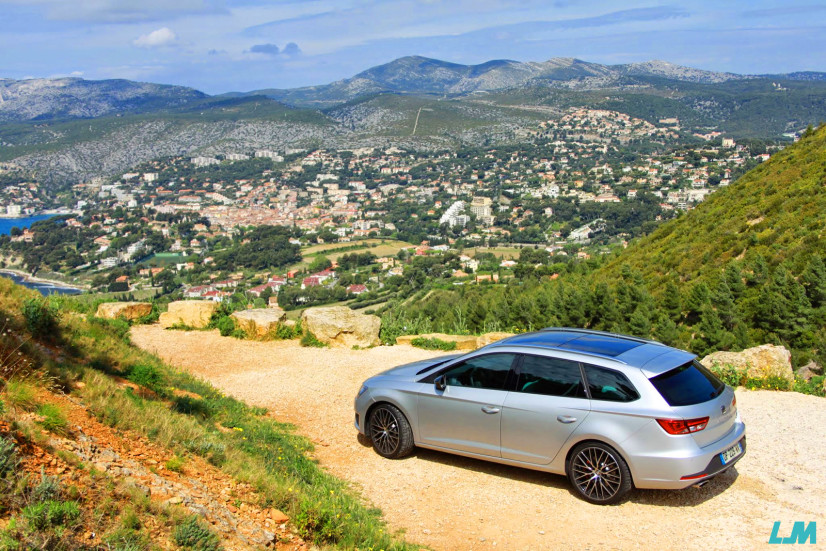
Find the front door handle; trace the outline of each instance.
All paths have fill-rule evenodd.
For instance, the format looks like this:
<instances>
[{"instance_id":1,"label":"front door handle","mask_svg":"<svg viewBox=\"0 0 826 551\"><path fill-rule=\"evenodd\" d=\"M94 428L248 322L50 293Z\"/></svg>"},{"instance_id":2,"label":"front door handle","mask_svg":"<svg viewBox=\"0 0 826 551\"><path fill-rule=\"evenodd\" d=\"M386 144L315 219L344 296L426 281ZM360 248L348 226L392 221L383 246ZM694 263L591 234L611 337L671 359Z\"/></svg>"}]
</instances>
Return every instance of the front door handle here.
<instances>
[{"instance_id":1,"label":"front door handle","mask_svg":"<svg viewBox=\"0 0 826 551\"><path fill-rule=\"evenodd\" d=\"M560 415L557 418L558 421L565 424L569 424L574 422L577 420L575 417Z\"/></svg>"},{"instance_id":2,"label":"front door handle","mask_svg":"<svg viewBox=\"0 0 826 551\"><path fill-rule=\"evenodd\" d=\"M500 412L500 408L491 406L484 406L481 408L484 413L489 414L496 414Z\"/></svg>"}]
</instances>

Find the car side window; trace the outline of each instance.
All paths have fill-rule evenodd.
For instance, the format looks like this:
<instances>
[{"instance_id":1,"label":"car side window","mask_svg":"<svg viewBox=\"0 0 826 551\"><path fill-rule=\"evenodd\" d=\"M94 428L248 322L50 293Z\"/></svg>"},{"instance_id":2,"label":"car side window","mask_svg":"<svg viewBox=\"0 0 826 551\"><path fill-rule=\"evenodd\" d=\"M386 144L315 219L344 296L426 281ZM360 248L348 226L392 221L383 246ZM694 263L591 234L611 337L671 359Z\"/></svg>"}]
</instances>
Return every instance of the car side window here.
<instances>
[{"instance_id":1,"label":"car side window","mask_svg":"<svg viewBox=\"0 0 826 551\"><path fill-rule=\"evenodd\" d=\"M529 355L525 355L521 365L519 379L516 387L519 392L553 396L583 398L587 397L578 362L557 358Z\"/></svg>"},{"instance_id":2,"label":"car side window","mask_svg":"<svg viewBox=\"0 0 826 551\"><path fill-rule=\"evenodd\" d=\"M496 390L504 390L515 355L516 354L491 354L473 357L449 369L444 373L445 381L448 386L455 386Z\"/></svg>"},{"instance_id":3,"label":"car side window","mask_svg":"<svg viewBox=\"0 0 826 551\"><path fill-rule=\"evenodd\" d=\"M588 383L588 387L592 400L598 400L620 402L630 402L639 399L640 395L629 380L621 373L617 371L600 367L589 365L583 365L585 373Z\"/></svg>"}]
</instances>

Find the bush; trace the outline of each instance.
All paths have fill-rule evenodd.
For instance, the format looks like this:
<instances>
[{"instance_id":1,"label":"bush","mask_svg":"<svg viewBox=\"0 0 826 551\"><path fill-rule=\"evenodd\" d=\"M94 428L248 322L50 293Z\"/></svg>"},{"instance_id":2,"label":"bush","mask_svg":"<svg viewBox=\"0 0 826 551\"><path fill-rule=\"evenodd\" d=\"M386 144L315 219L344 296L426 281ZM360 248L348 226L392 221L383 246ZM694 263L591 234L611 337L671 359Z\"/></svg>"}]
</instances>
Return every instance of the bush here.
<instances>
[{"instance_id":1,"label":"bush","mask_svg":"<svg viewBox=\"0 0 826 551\"><path fill-rule=\"evenodd\" d=\"M12 407L30 411L34 410L37 406L37 401L34 392L33 387L24 381L12 380L6 383L5 390L6 399Z\"/></svg>"},{"instance_id":2,"label":"bush","mask_svg":"<svg viewBox=\"0 0 826 551\"><path fill-rule=\"evenodd\" d=\"M18 467L20 462L16 449L16 444L12 440L0 437L0 479L5 478L10 475L13 475Z\"/></svg>"},{"instance_id":3,"label":"bush","mask_svg":"<svg viewBox=\"0 0 826 551\"><path fill-rule=\"evenodd\" d=\"M166 461L165 466L168 470L179 473L182 472L185 462L185 458L176 455Z\"/></svg>"},{"instance_id":4,"label":"bush","mask_svg":"<svg viewBox=\"0 0 826 551\"><path fill-rule=\"evenodd\" d=\"M267 337L268 340L290 340L298 337L301 333L301 329L298 324L291 326L282 323L278 323L275 329L268 332Z\"/></svg>"},{"instance_id":5,"label":"bush","mask_svg":"<svg viewBox=\"0 0 826 551\"><path fill-rule=\"evenodd\" d=\"M59 318L59 310L44 297L42 298L29 298L24 301L22 307L22 313L25 320L26 328L33 336L49 340L53 340L57 337L59 328L58 324Z\"/></svg>"},{"instance_id":6,"label":"bush","mask_svg":"<svg viewBox=\"0 0 826 551\"><path fill-rule=\"evenodd\" d=\"M303 335L300 341L301 346L307 347L311 347L322 348L327 346L326 344L318 340L316 336L311 332L308 329Z\"/></svg>"},{"instance_id":7,"label":"bush","mask_svg":"<svg viewBox=\"0 0 826 551\"><path fill-rule=\"evenodd\" d=\"M70 526L80 515L80 509L77 502L73 501L62 502L53 500L49 500L44 502L33 504L26 507L22 510L22 516L26 521L30 529L39 530L44 530L51 527L62 526Z\"/></svg>"},{"instance_id":8,"label":"bush","mask_svg":"<svg viewBox=\"0 0 826 551\"><path fill-rule=\"evenodd\" d=\"M231 336L236 329L235 321L231 317L227 316L223 316L214 320L210 325L211 326L218 329L222 337L223 336Z\"/></svg>"},{"instance_id":9,"label":"bush","mask_svg":"<svg viewBox=\"0 0 826 551\"><path fill-rule=\"evenodd\" d=\"M40 423L45 429L56 434L64 435L68 434L68 422L62 409L56 405L47 403L39 406L36 412L44 418Z\"/></svg>"},{"instance_id":10,"label":"bush","mask_svg":"<svg viewBox=\"0 0 826 551\"><path fill-rule=\"evenodd\" d=\"M176 527L173 536L174 542L182 548L197 551L217 551L221 549L217 536L203 523L194 515L189 517Z\"/></svg>"},{"instance_id":11,"label":"bush","mask_svg":"<svg viewBox=\"0 0 826 551\"><path fill-rule=\"evenodd\" d=\"M456 349L457 343L453 341L446 341L436 338L430 338L418 337L411 340L411 345L430 350L436 350L451 351Z\"/></svg>"},{"instance_id":12,"label":"bush","mask_svg":"<svg viewBox=\"0 0 826 551\"><path fill-rule=\"evenodd\" d=\"M131 368L127 376L130 381L145 387L157 393L162 393L166 385L164 377L160 370L154 366L143 364L138 364Z\"/></svg>"},{"instance_id":13,"label":"bush","mask_svg":"<svg viewBox=\"0 0 826 551\"><path fill-rule=\"evenodd\" d=\"M41 480L39 484L32 489L31 497L35 504L57 499L60 494L60 485L59 478L45 475L45 473L41 468Z\"/></svg>"}]
</instances>

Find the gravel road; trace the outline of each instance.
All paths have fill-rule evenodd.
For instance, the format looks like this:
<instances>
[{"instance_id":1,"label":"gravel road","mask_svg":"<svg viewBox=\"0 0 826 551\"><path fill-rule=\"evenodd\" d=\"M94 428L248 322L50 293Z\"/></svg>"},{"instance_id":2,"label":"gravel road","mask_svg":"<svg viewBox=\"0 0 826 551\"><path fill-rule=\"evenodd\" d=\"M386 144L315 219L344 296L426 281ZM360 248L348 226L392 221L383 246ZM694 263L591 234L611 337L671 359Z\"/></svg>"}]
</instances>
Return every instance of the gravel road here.
<instances>
[{"instance_id":1,"label":"gravel road","mask_svg":"<svg viewBox=\"0 0 826 551\"><path fill-rule=\"evenodd\" d=\"M718 549L733 550L770 549L768 542L774 521L782 521L780 536L788 535L793 521L817 521L826 526L826 448L823 437L826 426L826 399L792 393L738 390L738 406L748 428L748 454L736 467L703 487L677 491L636 491L630 500L616 507L594 507L572 495L565 477L510 467L424 450L400 461L382 459L358 438L353 424L353 399L363 379L395 365L439 354L406 346L380 347L361 351L301 348L296 342L253 342L221 337L217 332L166 331L157 326L133 326L132 341L170 363L205 379L225 392L255 405L266 407L279 420L290 422L317 444L315 456L331 472L349 481L371 502L382 509L391 528L404 530L407 539L441 550L634 549Z\"/></svg>"}]
</instances>

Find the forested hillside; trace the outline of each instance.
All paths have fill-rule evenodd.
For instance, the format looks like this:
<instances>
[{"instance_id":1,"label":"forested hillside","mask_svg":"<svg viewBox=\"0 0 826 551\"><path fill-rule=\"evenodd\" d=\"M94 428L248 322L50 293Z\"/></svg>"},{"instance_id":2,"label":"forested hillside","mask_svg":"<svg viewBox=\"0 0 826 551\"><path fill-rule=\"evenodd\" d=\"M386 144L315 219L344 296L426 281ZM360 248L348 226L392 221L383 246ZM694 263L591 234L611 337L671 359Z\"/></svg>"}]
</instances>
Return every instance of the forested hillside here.
<instances>
[{"instance_id":1,"label":"forested hillside","mask_svg":"<svg viewBox=\"0 0 826 551\"><path fill-rule=\"evenodd\" d=\"M798 365L823 354L826 337L826 268L822 259L826 251L823 234L826 223L826 127L822 127L741 178L729 188L718 192L694 210L670 222L608 261L562 262L542 251L524 250L517 276L506 285L478 287L456 291L435 291L422 300L394 313L414 326L417 320L435 330L527 329L553 325L587 327L651 337L704 354L713 350L739 349L768 342L782 343L793 350L793 360Z\"/></svg>"}]
</instances>

